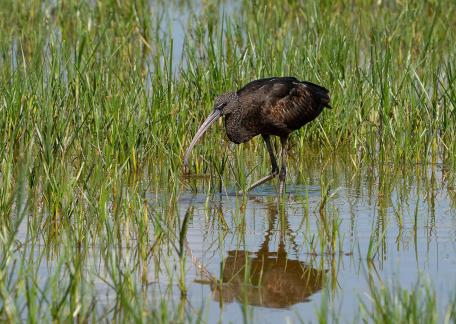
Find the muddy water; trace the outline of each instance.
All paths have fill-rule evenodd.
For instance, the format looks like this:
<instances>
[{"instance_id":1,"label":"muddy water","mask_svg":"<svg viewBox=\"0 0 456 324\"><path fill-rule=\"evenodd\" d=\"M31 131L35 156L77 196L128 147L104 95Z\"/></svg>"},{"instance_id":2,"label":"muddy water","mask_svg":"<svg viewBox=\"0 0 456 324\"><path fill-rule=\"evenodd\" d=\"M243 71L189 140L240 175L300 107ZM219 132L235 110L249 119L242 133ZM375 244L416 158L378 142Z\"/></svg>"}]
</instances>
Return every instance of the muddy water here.
<instances>
[{"instance_id":1,"label":"muddy water","mask_svg":"<svg viewBox=\"0 0 456 324\"><path fill-rule=\"evenodd\" d=\"M419 279L428 280L436 291L439 307L448 304L452 289L456 284L455 268L456 264L456 195L443 165L395 167L391 166L371 166L358 171L337 162L332 170L321 171L317 160L305 171L310 175L303 182L292 176L287 187L288 194L282 203L278 202L274 183L260 187L243 199L229 192L215 195L183 193L180 199L180 214L182 218L190 212L190 223L187 236L189 250L187 282L189 288L188 301L193 307L203 307L207 321L239 322L245 317L271 323L289 319L294 322L302 320L315 322L323 300L328 300L331 310L344 319L356 319L360 300L369 306L369 280L378 285L399 285L410 289ZM329 187L321 181L322 177L328 181ZM197 179L200 183L204 184L205 179ZM322 204L326 192L328 197Z\"/></svg>"}]
</instances>

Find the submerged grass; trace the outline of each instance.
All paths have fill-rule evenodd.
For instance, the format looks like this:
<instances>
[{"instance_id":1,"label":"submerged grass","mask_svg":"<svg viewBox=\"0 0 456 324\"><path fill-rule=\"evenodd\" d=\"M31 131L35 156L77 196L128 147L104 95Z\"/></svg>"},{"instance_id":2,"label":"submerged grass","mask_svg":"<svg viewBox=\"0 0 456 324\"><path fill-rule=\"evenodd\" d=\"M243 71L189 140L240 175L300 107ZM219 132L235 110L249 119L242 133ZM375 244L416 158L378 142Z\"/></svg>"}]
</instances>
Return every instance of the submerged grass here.
<instances>
[{"instance_id":1,"label":"submerged grass","mask_svg":"<svg viewBox=\"0 0 456 324\"><path fill-rule=\"evenodd\" d=\"M324 173L334 152L346 151L350 159L347 163L356 175L363 165L379 172L368 182L379 186L378 217L372 224L371 243L367 257L371 261L386 253L383 238L391 221L385 213L391 206L391 191L402 180L404 193L411 187L406 184L411 169L426 180L419 182L425 188L435 188L435 178L425 176L427 164L439 165L446 170L448 191L456 202L454 191L456 157L456 39L451 27L456 25L456 8L451 2L287 1L279 5L275 1L203 2L175 2L169 10L164 3L141 0L132 4L113 1L66 1L61 3L35 0L22 2L4 1L0 10L0 320L74 320L163 321L198 321L205 316L202 309L173 304L173 287L177 282L185 296L185 256L182 251L183 229L178 212L178 199L183 188L223 192L243 188L270 169L261 140L234 147L224 138L222 126L212 132L194 151L192 169L198 175L209 175L202 185L192 185L195 179L181 180L181 157L199 123L210 110L215 94L240 87L251 79L274 75L294 75L329 87L334 108L292 137L291 182L306 179L306 155L320 155ZM329 188L320 204L321 225L308 244L310 252L335 254L342 246L336 209L326 206ZM383 291L372 297L382 305L372 320L399 312ZM159 296L150 296L150 281L162 281L165 276L170 289ZM405 309L422 298L411 293L400 292ZM166 16L175 11L182 17L181 25L167 26ZM395 206L399 230L405 228L401 204ZM146 277L149 265L154 265L155 278ZM423 302L433 309L435 296ZM431 194L425 198L431 207L436 198ZM241 219L235 229L242 231ZM180 35L171 30L182 28ZM96 291L101 284L106 291Z\"/></svg>"}]
</instances>

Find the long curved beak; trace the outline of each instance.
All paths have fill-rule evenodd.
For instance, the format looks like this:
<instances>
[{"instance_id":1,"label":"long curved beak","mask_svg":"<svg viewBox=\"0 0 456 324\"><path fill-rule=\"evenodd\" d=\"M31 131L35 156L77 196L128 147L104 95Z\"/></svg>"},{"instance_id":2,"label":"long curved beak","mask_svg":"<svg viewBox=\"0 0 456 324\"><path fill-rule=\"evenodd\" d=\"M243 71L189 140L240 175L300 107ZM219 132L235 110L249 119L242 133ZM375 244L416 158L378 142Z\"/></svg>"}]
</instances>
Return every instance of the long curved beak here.
<instances>
[{"instance_id":1,"label":"long curved beak","mask_svg":"<svg viewBox=\"0 0 456 324\"><path fill-rule=\"evenodd\" d=\"M189 173L188 165L188 161L191 151L195 145L198 141L212 124L220 117L221 113L220 109L215 109L206 119L200 127L192 140L187 150L186 151L184 158L184 171L185 173Z\"/></svg>"}]
</instances>

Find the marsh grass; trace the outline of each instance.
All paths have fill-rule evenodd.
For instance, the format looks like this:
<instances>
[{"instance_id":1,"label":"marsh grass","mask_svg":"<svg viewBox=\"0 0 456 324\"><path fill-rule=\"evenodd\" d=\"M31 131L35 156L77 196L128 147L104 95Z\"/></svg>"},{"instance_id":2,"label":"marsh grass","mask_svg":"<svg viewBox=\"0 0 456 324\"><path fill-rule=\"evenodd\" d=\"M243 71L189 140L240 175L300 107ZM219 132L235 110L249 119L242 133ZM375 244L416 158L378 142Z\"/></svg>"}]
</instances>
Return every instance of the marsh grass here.
<instances>
[{"instance_id":1,"label":"marsh grass","mask_svg":"<svg viewBox=\"0 0 456 324\"><path fill-rule=\"evenodd\" d=\"M269 160L260 139L236 148L225 139L222 127L214 127L196 149L192 158L192 172L208 178L186 180L181 177L182 155L199 124L211 108L214 95L239 87L252 79L274 75L292 75L325 85L330 89L334 109L325 111L319 119L298 131L291 140L289 182L302 182L306 177L309 156L317 156L330 176L331 156L342 150L349 158L344 165L357 175L364 165L379 172L366 181L379 189L378 216L372 221L371 244L366 258L373 261L386 251L384 238L392 221L385 212L391 205L391 192L402 180L404 193L410 188L407 182L413 172L425 179L416 191L435 188L435 178L426 176L428 163L446 168L448 192L455 202L454 187L456 163L456 39L451 27L456 25L456 9L449 0L437 2L372 2L289 1L280 6L273 1L243 1L233 4L235 13L213 14L220 1L203 2L197 11L190 2L174 2L173 10L188 13L182 49L177 49L169 27L165 28L163 3L141 0L131 4L109 1L67 1L59 4L35 0L23 2L5 1L0 10L0 241L0 316L1 320L60 321L114 320L123 321L197 321L204 317L202 309L187 307L185 297L174 308L172 288L177 282L184 297L187 264L181 248L186 226L178 217L178 201L182 190L213 192L229 192L244 188L270 170ZM322 217L319 229L307 243L309 252L335 254L343 242L336 208L325 200L330 197L329 182L323 182L319 213ZM371 292L379 313L366 313L374 319L399 313L395 304L389 308L388 292ZM154 266L155 281L168 281L168 290L163 295L150 297L147 267ZM397 205L396 224L402 230L410 227L404 206ZM405 309L421 301L421 295L400 291ZM105 306L96 288L102 283L110 293ZM426 294L423 303L434 312L435 296ZM303 202L308 215L303 227L314 212L307 197ZM235 218L235 231L243 232L242 213ZM417 208L412 226L415 234L421 218ZM250 308L244 304L245 321L253 316ZM436 198L430 193L425 199L432 207ZM223 213L219 213L224 229L228 226ZM359 178L353 177L353 187L361 186ZM181 51L181 61L175 61L175 51ZM428 220L431 234L435 224ZM99 254L98 266L93 253Z\"/></svg>"},{"instance_id":2,"label":"marsh grass","mask_svg":"<svg viewBox=\"0 0 456 324\"><path fill-rule=\"evenodd\" d=\"M455 320L455 302L454 297L450 300L450 304L444 306L443 315L439 316L439 311L437 305L437 299L436 294L429 282L421 277L410 289L402 287L400 283L396 282L388 286L378 285L371 280L370 285L369 296L370 302L361 302L360 307L360 315L363 320L368 320L377 323L453 323Z\"/></svg>"}]
</instances>

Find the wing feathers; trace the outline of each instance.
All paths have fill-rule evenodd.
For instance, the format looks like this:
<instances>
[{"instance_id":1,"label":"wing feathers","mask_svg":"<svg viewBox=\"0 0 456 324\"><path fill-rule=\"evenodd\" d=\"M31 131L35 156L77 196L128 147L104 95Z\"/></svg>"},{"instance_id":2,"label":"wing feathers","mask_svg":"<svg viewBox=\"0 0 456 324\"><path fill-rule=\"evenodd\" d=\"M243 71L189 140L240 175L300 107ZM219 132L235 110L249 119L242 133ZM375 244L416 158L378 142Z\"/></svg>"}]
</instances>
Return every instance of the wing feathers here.
<instances>
[{"instance_id":1,"label":"wing feathers","mask_svg":"<svg viewBox=\"0 0 456 324\"><path fill-rule=\"evenodd\" d=\"M257 133L276 135L280 136L288 134L293 130L297 129L316 118L325 107L329 107L330 98L328 89L307 81L300 81L293 77L278 77L274 78L268 78L252 81L239 90L237 92L240 104L243 108L242 114L245 128L255 128Z\"/></svg>"}]
</instances>

